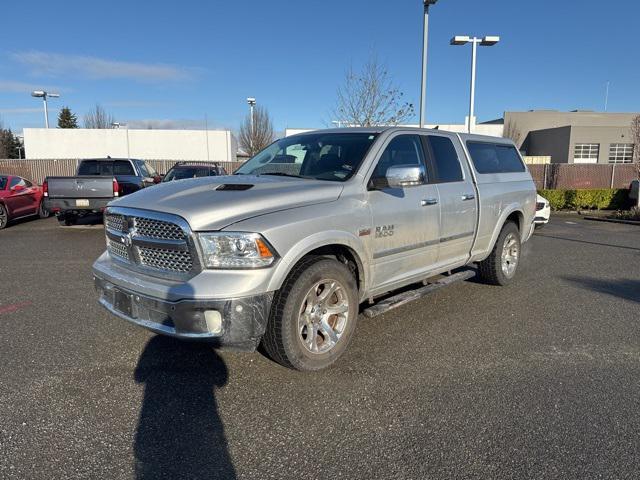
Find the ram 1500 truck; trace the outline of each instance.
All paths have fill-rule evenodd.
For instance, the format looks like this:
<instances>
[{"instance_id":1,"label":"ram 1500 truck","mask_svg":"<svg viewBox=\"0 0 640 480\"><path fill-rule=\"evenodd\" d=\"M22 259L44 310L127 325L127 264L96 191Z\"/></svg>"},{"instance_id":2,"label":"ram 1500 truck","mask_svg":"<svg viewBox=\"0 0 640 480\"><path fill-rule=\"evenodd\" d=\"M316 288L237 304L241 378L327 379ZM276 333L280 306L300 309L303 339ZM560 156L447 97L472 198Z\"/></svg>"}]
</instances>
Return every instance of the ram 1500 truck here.
<instances>
[{"instance_id":1,"label":"ram 1500 truck","mask_svg":"<svg viewBox=\"0 0 640 480\"><path fill-rule=\"evenodd\" d=\"M101 214L109 202L117 197L126 195L160 182L161 178L155 171L152 166L142 160L130 159L98 158L81 160L77 169L77 176L71 177L50 176L46 178L43 184L45 200L45 207L56 216L61 225L73 225L77 219L89 214Z\"/></svg>"},{"instance_id":2,"label":"ram 1500 truck","mask_svg":"<svg viewBox=\"0 0 640 480\"><path fill-rule=\"evenodd\" d=\"M521 246L531 235L536 206L536 191L531 177L514 143L506 139L422 129L389 127L322 130L279 139L248 161L231 176L208 177L163 184L114 201L107 209L105 220L107 251L94 263L93 272L100 303L116 316L155 332L180 338L208 340L216 346L252 350L261 342L269 355L283 365L302 370L318 370L333 363L345 350L354 331L361 304L371 304L364 312L373 316L452 281L474 275L473 262L482 280L502 286L513 279L521 259ZM398 294L393 291L416 284L420 286Z\"/></svg>"}]
</instances>

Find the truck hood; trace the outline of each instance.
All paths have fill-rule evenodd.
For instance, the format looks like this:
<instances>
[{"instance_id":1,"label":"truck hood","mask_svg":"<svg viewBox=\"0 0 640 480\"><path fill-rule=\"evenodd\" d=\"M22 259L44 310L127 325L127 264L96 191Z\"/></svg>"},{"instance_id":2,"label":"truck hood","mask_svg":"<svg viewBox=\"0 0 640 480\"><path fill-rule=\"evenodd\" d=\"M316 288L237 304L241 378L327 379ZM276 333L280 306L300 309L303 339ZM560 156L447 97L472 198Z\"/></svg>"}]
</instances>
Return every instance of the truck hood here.
<instances>
[{"instance_id":1,"label":"truck hood","mask_svg":"<svg viewBox=\"0 0 640 480\"><path fill-rule=\"evenodd\" d=\"M325 181L269 176L234 175L209 177L173 181L146 188L111 202L110 206L135 208L175 214L187 220L194 231L219 230L236 222L268 213L337 200L344 188L340 183Z\"/></svg>"}]
</instances>

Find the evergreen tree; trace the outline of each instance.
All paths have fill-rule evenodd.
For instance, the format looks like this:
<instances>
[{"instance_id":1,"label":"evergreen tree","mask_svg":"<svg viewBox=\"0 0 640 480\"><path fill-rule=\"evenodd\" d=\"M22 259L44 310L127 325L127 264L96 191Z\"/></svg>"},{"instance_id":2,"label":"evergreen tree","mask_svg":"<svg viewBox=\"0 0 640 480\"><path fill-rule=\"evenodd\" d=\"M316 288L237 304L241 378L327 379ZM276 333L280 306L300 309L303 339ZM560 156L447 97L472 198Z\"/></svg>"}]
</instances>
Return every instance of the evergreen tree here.
<instances>
[{"instance_id":1,"label":"evergreen tree","mask_svg":"<svg viewBox=\"0 0 640 480\"><path fill-rule=\"evenodd\" d=\"M68 107L63 107L60 111L58 118L58 128L78 128L77 119L76 115L72 113Z\"/></svg>"},{"instance_id":2,"label":"evergreen tree","mask_svg":"<svg viewBox=\"0 0 640 480\"><path fill-rule=\"evenodd\" d=\"M19 150L22 146L20 140L14 135L10 129L4 129L0 124L0 159L15 159L19 158L21 152Z\"/></svg>"}]
</instances>

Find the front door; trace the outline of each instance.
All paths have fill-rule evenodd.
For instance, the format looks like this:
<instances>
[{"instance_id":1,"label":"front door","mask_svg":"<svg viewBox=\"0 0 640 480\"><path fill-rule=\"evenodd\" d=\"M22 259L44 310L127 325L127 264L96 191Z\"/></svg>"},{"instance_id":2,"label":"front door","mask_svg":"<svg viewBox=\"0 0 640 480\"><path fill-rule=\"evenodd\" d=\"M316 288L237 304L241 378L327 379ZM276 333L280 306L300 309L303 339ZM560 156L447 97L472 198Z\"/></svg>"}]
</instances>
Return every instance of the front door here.
<instances>
[{"instance_id":1,"label":"front door","mask_svg":"<svg viewBox=\"0 0 640 480\"><path fill-rule=\"evenodd\" d=\"M440 207L437 186L426 182L427 170L422 144L419 135L400 134L392 137L378 160L369 182L368 201L371 209L373 222L370 241L373 266L373 289L377 294L384 290L384 286L391 286L408 278L418 276L432 267L437 262L438 254ZM387 169L396 166L419 166L425 173L425 182L420 185L402 188L390 188L386 181Z\"/></svg>"}]
</instances>

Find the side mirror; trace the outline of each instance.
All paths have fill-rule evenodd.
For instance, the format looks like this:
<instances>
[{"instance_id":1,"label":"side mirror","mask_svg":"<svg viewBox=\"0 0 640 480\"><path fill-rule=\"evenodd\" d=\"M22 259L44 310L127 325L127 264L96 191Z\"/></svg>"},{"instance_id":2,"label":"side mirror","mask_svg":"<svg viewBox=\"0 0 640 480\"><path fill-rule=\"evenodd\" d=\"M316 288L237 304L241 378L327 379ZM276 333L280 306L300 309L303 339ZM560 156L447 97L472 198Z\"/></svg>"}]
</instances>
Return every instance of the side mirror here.
<instances>
[{"instance_id":1,"label":"side mirror","mask_svg":"<svg viewBox=\"0 0 640 480\"><path fill-rule=\"evenodd\" d=\"M162 179L163 178L159 175L155 175L153 178L153 183L156 184L161 183Z\"/></svg>"},{"instance_id":2,"label":"side mirror","mask_svg":"<svg viewBox=\"0 0 640 480\"><path fill-rule=\"evenodd\" d=\"M388 169L386 173L386 179L389 187L394 188L403 188L422 185L425 178L423 169L418 166L393 166Z\"/></svg>"},{"instance_id":3,"label":"side mirror","mask_svg":"<svg viewBox=\"0 0 640 480\"><path fill-rule=\"evenodd\" d=\"M26 188L22 185L16 185L10 189L14 192L20 192L24 190Z\"/></svg>"}]
</instances>

